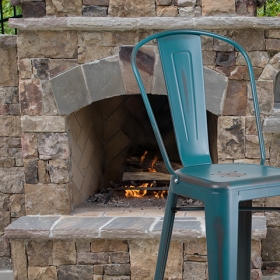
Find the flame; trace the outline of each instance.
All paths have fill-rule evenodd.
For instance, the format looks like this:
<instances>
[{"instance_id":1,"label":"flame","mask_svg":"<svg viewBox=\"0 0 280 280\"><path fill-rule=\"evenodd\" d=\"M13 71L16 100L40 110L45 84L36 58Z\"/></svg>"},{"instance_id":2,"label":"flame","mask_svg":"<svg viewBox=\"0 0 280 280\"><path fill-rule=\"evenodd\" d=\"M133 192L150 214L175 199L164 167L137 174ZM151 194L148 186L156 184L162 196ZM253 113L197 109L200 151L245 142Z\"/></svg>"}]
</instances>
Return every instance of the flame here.
<instances>
[{"instance_id":1,"label":"flame","mask_svg":"<svg viewBox=\"0 0 280 280\"><path fill-rule=\"evenodd\" d=\"M154 191L154 194L155 198L164 198L164 194L165 196L167 192L166 190L161 190L163 191Z\"/></svg>"},{"instance_id":2,"label":"flame","mask_svg":"<svg viewBox=\"0 0 280 280\"><path fill-rule=\"evenodd\" d=\"M145 151L143 155L141 156L140 161L140 166L141 166L148 152L149 151Z\"/></svg>"},{"instance_id":3,"label":"flame","mask_svg":"<svg viewBox=\"0 0 280 280\"><path fill-rule=\"evenodd\" d=\"M153 183L144 183L138 187L146 188L142 190L134 190L132 189L136 187L132 185L130 185L128 190L125 190L125 196L128 197L132 197L139 198L143 197L147 194L148 190L148 187L152 187L153 185ZM157 171L154 166L158 159L158 158L159 157L155 156L152 161L149 168L148 167L148 172L157 172ZM164 198L164 195L168 192L165 190L161 191L154 191L155 198ZM149 151L145 151L143 155L141 156L140 161L140 166L141 166L148 152Z\"/></svg>"},{"instance_id":4,"label":"flame","mask_svg":"<svg viewBox=\"0 0 280 280\"><path fill-rule=\"evenodd\" d=\"M149 168L148 169L149 172L157 172L157 171L154 167L155 163L157 162L158 158L159 157L155 156L151 163Z\"/></svg>"},{"instance_id":5,"label":"flame","mask_svg":"<svg viewBox=\"0 0 280 280\"><path fill-rule=\"evenodd\" d=\"M125 190L125 196L128 197L133 197L140 198L146 195L147 193L147 189L143 190L133 190L134 186L130 186L130 190ZM140 187L147 188L149 184L150 183L145 183L140 186Z\"/></svg>"}]
</instances>

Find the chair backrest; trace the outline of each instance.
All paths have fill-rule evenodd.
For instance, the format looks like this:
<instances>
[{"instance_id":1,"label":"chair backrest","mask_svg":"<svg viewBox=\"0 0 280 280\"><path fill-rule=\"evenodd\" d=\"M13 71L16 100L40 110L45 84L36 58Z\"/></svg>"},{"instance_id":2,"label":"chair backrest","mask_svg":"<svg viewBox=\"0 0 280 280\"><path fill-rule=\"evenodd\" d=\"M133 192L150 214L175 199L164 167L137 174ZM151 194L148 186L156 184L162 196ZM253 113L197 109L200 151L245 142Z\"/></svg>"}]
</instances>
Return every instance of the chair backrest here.
<instances>
[{"instance_id":1,"label":"chair backrest","mask_svg":"<svg viewBox=\"0 0 280 280\"><path fill-rule=\"evenodd\" d=\"M208 139L206 111L202 56L201 43L201 35L208 36L225 41L232 45L242 53L248 66L257 124L259 131L259 135L261 155L261 164L263 164L265 159L265 154L263 141L260 124L259 108L258 103L253 69L249 57L242 47L232 40L220 35L209 32L193 30L173 30L158 33L150 36L138 43L133 50L131 58L132 68L139 86L140 90L160 148L165 162L170 172L173 173L169 161L161 136L159 131L140 75L136 65L136 55L139 48L148 42L155 39L157 40L158 47L164 75L169 102L179 154L183 165L186 166L206 164L211 164L211 160L208 143Z\"/></svg>"}]
</instances>

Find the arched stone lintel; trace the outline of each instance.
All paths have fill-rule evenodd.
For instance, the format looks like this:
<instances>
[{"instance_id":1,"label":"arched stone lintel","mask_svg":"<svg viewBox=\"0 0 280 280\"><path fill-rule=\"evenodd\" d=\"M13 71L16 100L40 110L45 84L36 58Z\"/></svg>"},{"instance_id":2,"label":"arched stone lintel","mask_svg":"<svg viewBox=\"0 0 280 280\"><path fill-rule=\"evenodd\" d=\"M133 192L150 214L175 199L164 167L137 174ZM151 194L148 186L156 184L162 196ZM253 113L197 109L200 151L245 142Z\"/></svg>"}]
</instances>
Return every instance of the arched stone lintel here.
<instances>
[{"instance_id":1,"label":"arched stone lintel","mask_svg":"<svg viewBox=\"0 0 280 280\"><path fill-rule=\"evenodd\" d=\"M118 55L106 58L77 66L51 79L51 83L59 113L61 115L67 115L84 107L96 101L116 96L130 94L139 94L139 90L132 72L129 60L132 46L122 46ZM148 46L143 49L139 59L141 62L140 70L147 92L156 95L166 95L165 85L162 71L160 61L155 47ZM206 99L206 109L216 115L220 115L222 111L224 98L226 93L228 78L221 74L208 68L204 68Z\"/></svg>"}]
</instances>

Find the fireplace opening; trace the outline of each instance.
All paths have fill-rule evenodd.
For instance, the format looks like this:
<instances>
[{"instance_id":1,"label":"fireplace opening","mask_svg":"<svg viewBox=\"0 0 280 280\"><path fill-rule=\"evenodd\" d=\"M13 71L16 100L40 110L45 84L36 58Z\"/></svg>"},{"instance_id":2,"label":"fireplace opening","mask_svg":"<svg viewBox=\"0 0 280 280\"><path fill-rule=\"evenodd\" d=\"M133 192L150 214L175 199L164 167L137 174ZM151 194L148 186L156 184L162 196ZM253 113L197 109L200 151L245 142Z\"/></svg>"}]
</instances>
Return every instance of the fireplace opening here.
<instances>
[{"instance_id":1,"label":"fireplace opening","mask_svg":"<svg viewBox=\"0 0 280 280\"><path fill-rule=\"evenodd\" d=\"M144 185L149 187L149 195L155 195L154 188L159 188L156 192L159 197L165 197L167 193L169 176L164 164L149 120L142 99L140 95L128 95L109 98L94 102L90 105L70 115L69 120L71 147L71 158L73 182L73 195L74 207L88 200L94 202L98 196L109 200L113 189L122 191L122 198L126 193L124 188L135 188L140 195L148 192L138 187ZM170 160L176 169L181 165L176 145L169 108L167 96L163 95L148 95L155 114ZM207 111L210 150L213 162L217 162L217 116ZM142 174L146 174L140 178L133 177L133 173ZM158 172L147 174L151 170Z\"/></svg>"}]
</instances>

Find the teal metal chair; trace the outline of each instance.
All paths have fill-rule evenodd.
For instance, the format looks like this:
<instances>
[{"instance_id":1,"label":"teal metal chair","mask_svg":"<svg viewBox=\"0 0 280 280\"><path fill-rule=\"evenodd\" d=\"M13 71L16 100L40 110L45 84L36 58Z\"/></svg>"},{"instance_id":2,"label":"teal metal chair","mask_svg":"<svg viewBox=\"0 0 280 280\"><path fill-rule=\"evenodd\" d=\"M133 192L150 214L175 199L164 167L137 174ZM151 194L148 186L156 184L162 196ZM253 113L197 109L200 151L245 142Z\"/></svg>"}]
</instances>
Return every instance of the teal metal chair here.
<instances>
[{"instance_id":1,"label":"teal metal chair","mask_svg":"<svg viewBox=\"0 0 280 280\"><path fill-rule=\"evenodd\" d=\"M194 209L176 207L178 195L190 197L204 202L208 261L208 270L209 280L250 280L251 267L251 211L260 210L279 210L279 208L260 208L252 207L252 199L261 198L280 195L280 168L264 166L266 158L263 138L253 69L249 57L243 48L231 39L210 32L193 30L172 30L158 33L150 36L140 42L134 47L131 57L132 68L139 86L161 153L171 177L159 248L155 276L155 280L163 280L168 254L175 214L177 211L196 210ZM211 160L208 143L205 97L201 43L201 35L222 40L234 46L244 57L248 67L260 147L260 164L213 164ZM156 40L162 65L178 149L183 168L173 171L165 148L136 63L136 56L139 48L152 40Z\"/></svg>"}]
</instances>

